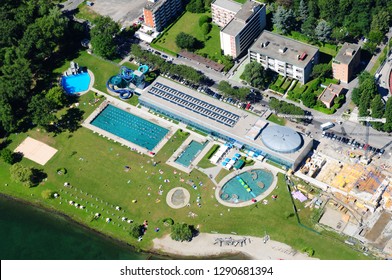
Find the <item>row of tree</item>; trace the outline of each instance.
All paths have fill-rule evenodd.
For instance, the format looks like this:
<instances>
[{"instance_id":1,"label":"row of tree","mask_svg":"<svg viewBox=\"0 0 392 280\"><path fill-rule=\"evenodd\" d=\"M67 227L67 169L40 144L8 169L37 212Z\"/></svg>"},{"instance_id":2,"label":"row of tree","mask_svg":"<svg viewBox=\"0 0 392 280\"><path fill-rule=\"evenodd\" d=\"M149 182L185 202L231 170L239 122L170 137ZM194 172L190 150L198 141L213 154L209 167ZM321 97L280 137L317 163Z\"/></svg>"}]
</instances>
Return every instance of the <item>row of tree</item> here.
<instances>
[{"instance_id":1,"label":"row of tree","mask_svg":"<svg viewBox=\"0 0 392 280\"><path fill-rule=\"evenodd\" d=\"M186 5L186 9L188 12L195 13L203 13L209 10L212 2L214 0L190 0L188 4Z\"/></svg>"},{"instance_id":2,"label":"row of tree","mask_svg":"<svg viewBox=\"0 0 392 280\"><path fill-rule=\"evenodd\" d=\"M183 223L175 223L171 225L171 233L170 235L173 240L182 242L185 241L191 241L195 233L194 227L190 225ZM139 238L139 237L144 235L145 231L146 230L145 225L133 224L130 228L130 235L134 238Z\"/></svg>"},{"instance_id":3,"label":"row of tree","mask_svg":"<svg viewBox=\"0 0 392 280\"><path fill-rule=\"evenodd\" d=\"M383 38L391 23L392 6L392 2L388 0L368 0L364 1L346 0L276 0L275 5L270 5L274 10L273 20L274 26L277 30L284 34L288 34L292 31L299 31L308 36L311 41L329 42L330 41L341 42L349 38L357 38L361 36L367 36L369 40L365 45L365 48L373 49Z\"/></svg>"},{"instance_id":4,"label":"row of tree","mask_svg":"<svg viewBox=\"0 0 392 280\"><path fill-rule=\"evenodd\" d=\"M366 71L361 73L359 77L359 87L353 89L352 96L352 101L358 106L359 112L359 116L370 116L374 118L386 118L386 123L374 122L371 124L373 128L384 131L388 132L392 132L392 100L390 97L385 105L380 95L377 91L377 87L375 79L371 74Z\"/></svg>"},{"instance_id":5,"label":"row of tree","mask_svg":"<svg viewBox=\"0 0 392 280\"><path fill-rule=\"evenodd\" d=\"M219 82L218 86L218 90L226 96L235 98L241 101L245 101L250 92L250 89L246 87L236 88L232 87L227 81L223 81L223 80Z\"/></svg>"},{"instance_id":6,"label":"row of tree","mask_svg":"<svg viewBox=\"0 0 392 280\"><path fill-rule=\"evenodd\" d=\"M61 12L51 1L41 0L21 1L23 0L3 0L0 6L0 131L7 132L12 132L29 122L29 118L27 113L34 113L26 109L31 102L33 97L42 94L38 88L40 82L48 79L48 76L51 71L49 62L52 56L58 53L66 35L72 32L67 19L63 16Z\"/></svg>"},{"instance_id":7,"label":"row of tree","mask_svg":"<svg viewBox=\"0 0 392 280\"><path fill-rule=\"evenodd\" d=\"M208 80L206 76L193 68L185 65L177 65L169 63L161 57L150 52L142 49L140 46L133 44L131 50L132 55L138 62L149 65L153 69L159 70L162 73L167 73L171 75L175 75L181 77L186 80L192 83L197 84L204 83Z\"/></svg>"},{"instance_id":8,"label":"row of tree","mask_svg":"<svg viewBox=\"0 0 392 280\"><path fill-rule=\"evenodd\" d=\"M269 107L273 110L278 114L283 114L299 116L304 116L305 114L304 110L303 110L299 107L295 105L272 97L269 102ZM295 119L297 118L292 118ZM302 120L304 119L299 119Z\"/></svg>"}]
</instances>

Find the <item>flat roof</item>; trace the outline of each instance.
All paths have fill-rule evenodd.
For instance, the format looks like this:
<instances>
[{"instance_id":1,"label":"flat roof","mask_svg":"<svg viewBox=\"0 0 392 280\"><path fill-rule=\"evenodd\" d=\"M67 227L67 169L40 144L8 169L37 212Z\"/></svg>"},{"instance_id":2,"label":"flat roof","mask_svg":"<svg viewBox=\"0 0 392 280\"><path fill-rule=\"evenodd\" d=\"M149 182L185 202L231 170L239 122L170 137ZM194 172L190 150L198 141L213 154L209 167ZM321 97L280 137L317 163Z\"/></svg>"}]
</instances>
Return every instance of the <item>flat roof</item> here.
<instances>
[{"instance_id":1,"label":"flat roof","mask_svg":"<svg viewBox=\"0 0 392 280\"><path fill-rule=\"evenodd\" d=\"M303 150L312 139L303 136L304 144L299 150L289 154L276 153L265 146L262 142L260 136L253 140L246 137L247 133L255 126L260 127L265 121L267 128L269 123L267 120L260 121L261 117L255 115L225 103L170 80L160 76L149 86L144 90L139 98L139 101L144 102L143 101L172 113L184 119L200 124L209 129L219 133L260 150L266 153L277 156L289 162L294 162L300 155ZM239 118L233 126L229 126L210 118L207 116L196 112L178 104L162 98L150 92L152 88L159 86L159 84L168 87L185 94L196 98L203 102L205 102L212 106L222 109L234 115L240 116Z\"/></svg>"},{"instance_id":2,"label":"flat roof","mask_svg":"<svg viewBox=\"0 0 392 280\"><path fill-rule=\"evenodd\" d=\"M275 59L303 68L309 63L318 52L318 48L311 45L300 42L287 37L264 30L256 41L249 49L251 51L262 54ZM301 61L298 56L305 56ZM286 50L282 53L281 50Z\"/></svg>"},{"instance_id":3,"label":"flat roof","mask_svg":"<svg viewBox=\"0 0 392 280\"><path fill-rule=\"evenodd\" d=\"M319 100L326 102L331 103L335 97L341 93L343 89L341 86L333 84L330 84L329 86L325 88L319 98Z\"/></svg>"},{"instance_id":4,"label":"flat roof","mask_svg":"<svg viewBox=\"0 0 392 280\"><path fill-rule=\"evenodd\" d=\"M147 1L147 2L144 8L148 10L156 10L158 8L168 0L156 0L155 2Z\"/></svg>"},{"instance_id":5,"label":"flat roof","mask_svg":"<svg viewBox=\"0 0 392 280\"><path fill-rule=\"evenodd\" d=\"M349 64L354 57L356 55L360 48L360 46L356 44L344 43L342 47L339 51L334 60L339 62L343 64ZM354 54L352 55L348 54L350 53Z\"/></svg>"},{"instance_id":6,"label":"flat roof","mask_svg":"<svg viewBox=\"0 0 392 280\"><path fill-rule=\"evenodd\" d=\"M236 13L241 9L241 5L240 3L229 0L216 0L211 4L217 6L220 8Z\"/></svg>"},{"instance_id":7,"label":"flat roof","mask_svg":"<svg viewBox=\"0 0 392 280\"><path fill-rule=\"evenodd\" d=\"M249 1L244 4L243 4L241 9L235 16L221 31L222 32L226 33L233 36L237 35L246 25L250 18L261 10L261 9L266 5L251 1ZM259 7L255 13L253 8L257 8L255 7Z\"/></svg>"}]
</instances>

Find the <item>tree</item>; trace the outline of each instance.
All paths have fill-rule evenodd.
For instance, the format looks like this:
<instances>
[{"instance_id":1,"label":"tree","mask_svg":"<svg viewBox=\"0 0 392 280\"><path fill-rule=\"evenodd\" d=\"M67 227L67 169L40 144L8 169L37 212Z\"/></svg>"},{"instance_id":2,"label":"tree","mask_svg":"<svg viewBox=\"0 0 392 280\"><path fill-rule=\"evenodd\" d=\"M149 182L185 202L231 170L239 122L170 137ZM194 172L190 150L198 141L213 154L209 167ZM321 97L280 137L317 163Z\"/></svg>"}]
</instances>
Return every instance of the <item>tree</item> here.
<instances>
[{"instance_id":1,"label":"tree","mask_svg":"<svg viewBox=\"0 0 392 280\"><path fill-rule=\"evenodd\" d=\"M294 14L292 10L290 9L286 9L282 6L278 6L277 10L273 16L272 20L275 28L278 30L283 34L287 34L295 28L296 22Z\"/></svg>"},{"instance_id":2,"label":"tree","mask_svg":"<svg viewBox=\"0 0 392 280\"><path fill-rule=\"evenodd\" d=\"M64 92L63 88L59 86L56 86L52 88L47 92L45 93L45 97L50 103L54 105L55 108L60 108L65 104L66 100L65 92Z\"/></svg>"},{"instance_id":3,"label":"tree","mask_svg":"<svg viewBox=\"0 0 392 280\"><path fill-rule=\"evenodd\" d=\"M45 98L46 97L41 94L39 94L32 97L31 101L28 106L28 111L31 115L32 120L34 124L38 125L44 128L48 128L50 124L56 120L56 118L53 113L54 106L52 102Z\"/></svg>"},{"instance_id":4,"label":"tree","mask_svg":"<svg viewBox=\"0 0 392 280\"><path fill-rule=\"evenodd\" d=\"M352 98L351 96L353 103L357 106L359 106L361 94L361 92L359 88L354 88L352 92Z\"/></svg>"},{"instance_id":5,"label":"tree","mask_svg":"<svg viewBox=\"0 0 392 280\"><path fill-rule=\"evenodd\" d=\"M12 151L10 149L6 148L0 151L2 152L0 153L1 157L7 164L11 164L11 166L14 162L14 155Z\"/></svg>"},{"instance_id":6,"label":"tree","mask_svg":"<svg viewBox=\"0 0 392 280\"><path fill-rule=\"evenodd\" d=\"M206 15L202 15L199 19L199 24L200 28L204 23L210 23L211 21L211 17L210 17Z\"/></svg>"},{"instance_id":7,"label":"tree","mask_svg":"<svg viewBox=\"0 0 392 280\"><path fill-rule=\"evenodd\" d=\"M11 178L13 181L22 183L23 185L27 187L31 187L32 185L32 180L31 182L32 176L32 171L30 168L26 167L19 163L16 163L10 167L10 170Z\"/></svg>"},{"instance_id":8,"label":"tree","mask_svg":"<svg viewBox=\"0 0 392 280\"><path fill-rule=\"evenodd\" d=\"M385 109L385 113L384 116L386 119L386 123L384 125L384 131L388 132L392 132L392 98L389 98L386 103Z\"/></svg>"},{"instance_id":9,"label":"tree","mask_svg":"<svg viewBox=\"0 0 392 280\"><path fill-rule=\"evenodd\" d=\"M191 0L186 7L186 10L192 13L204 13L205 11L205 6L203 0Z\"/></svg>"},{"instance_id":10,"label":"tree","mask_svg":"<svg viewBox=\"0 0 392 280\"><path fill-rule=\"evenodd\" d=\"M384 104L382 101L381 95L377 93L371 102L371 117L376 118L381 118L384 116L385 110ZM381 130L385 124L377 122L373 122L372 125L372 127L378 130Z\"/></svg>"},{"instance_id":11,"label":"tree","mask_svg":"<svg viewBox=\"0 0 392 280\"><path fill-rule=\"evenodd\" d=\"M332 34L332 29L329 23L324 20L320 20L316 28L315 29L315 34L319 41L323 42L327 42L330 40L331 32Z\"/></svg>"},{"instance_id":12,"label":"tree","mask_svg":"<svg viewBox=\"0 0 392 280\"><path fill-rule=\"evenodd\" d=\"M388 31L390 22L391 22L391 17L389 12L385 10L379 10L379 12L373 15L370 29L374 31L380 31L381 33L385 33Z\"/></svg>"},{"instance_id":13,"label":"tree","mask_svg":"<svg viewBox=\"0 0 392 280\"><path fill-rule=\"evenodd\" d=\"M171 238L176 241L191 241L193 236L192 230L190 226L184 223L180 224L181 223L175 223L171 228Z\"/></svg>"},{"instance_id":14,"label":"tree","mask_svg":"<svg viewBox=\"0 0 392 280\"><path fill-rule=\"evenodd\" d=\"M114 57L117 52L117 47L114 38L120 30L119 25L115 22L108 16L104 17L100 16L94 22L95 26L92 28L90 33L91 37L91 42L94 52L100 56L104 57L109 59Z\"/></svg>"},{"instance_id":15,"label":"tree","mask_svg":"<svg viewBox=\"0 0 392 280\"><path fill-rule=\"evenodd\" d=\"M197 39L190 35L183 32L180 32L176 37L176 44L179 48L183 49L187 49L188 51L192 51L196 49L197 45Z\"/></svg>"},{"instance_id":16,"label":"tree","mask_svg":"<svg viewBox=\"0 0 392 280\"><path fill-rule=\"evenodd\" d=\"M230 84L226 81L223 80L219 82L218 86L218 90L224 94L225 95L232 95L232 88Z\"/></svg>"},{"instance_id":17,"label":"tree","mask_svg":"<svg viewBox=\"0 0 392 280\"><path fill-rule=\"evenodd\" d=\"M253 86L253 87L262 88L266 85L269 79L268 76L269 75L260 63L259 63L255 61L250 63L245 66L245 69L241 77L242 78Z\"/></svg>"},{"instance_id":18,"label":"tree","mask_svg":"<svg viewBox=\"0 0 392 280\"><path fill-rule=\"evenodd\" d=\"M210 34L211 28L212 30L212 26L211 24L206 22L206 23L203 24L201 28L203 35L206 36L209 32Z\"/></svg>"},{"instance_id":19,"label":"tree","mask_svg":"<svg viewBox=\"0 0 392 280\"><path fill-rule=\"evenodd\" d=\"M313 66L311 77L313 78L317 78L326 77L330 75L332 71L331 65L329 64L317 64Z\"/></svg>"},{"instance_id":20,"label":"tree","mask_svg":"<svg viewBox=\"0 0 392 280\"><path fill-rule=\"evenodd\" d=\"M316 106L316 97L312 92L308 91L306 91L303 95L302 93L301 99L304 105L310 108L312 108L315 104Z\"/></svg>"},{"instance_id":21,"label":"tree","mask_svg":"<svg viewBox=\"0 0 392 280\"><path fill-rule=\"evenodd\" d=\"M143 235L144 226L142 225L132 224L130 228L130 235L135 238L137 239L138 238Z\"/></svg>"},{"instance_id":22,"label":"tree","mask_svg":"<svg viewBox=\"0 0 392 280\"><path fill-rule=\"evenodd\" d=\"M305 0L301 0L300 3L298 10L299 18L303 23L309 16L308 6L306 1Z\"/></svg>"},{"instance_id":23,"label":"tree","mask_svg":"<svg viewBox=\"0 0 392 280\"><path fill-rule=\"evenodd\" d=\"M276 0L276 3L279 5L283 6L287 8L291 7L293 3L293 0Z\"/></svg>"},{"instance_id":24,"label":"tree","mask_svg":"<svg viewBox=\"0 0 392 280\"><path fill-rule=\"evenodd\" d=\"M313 16L309 16L309 17L305 19L305 20L301 26L301 31L306 35L312 40L316 39L315 38L315 27L317 23L317 21Z\"/></svg>"}]
</instances>

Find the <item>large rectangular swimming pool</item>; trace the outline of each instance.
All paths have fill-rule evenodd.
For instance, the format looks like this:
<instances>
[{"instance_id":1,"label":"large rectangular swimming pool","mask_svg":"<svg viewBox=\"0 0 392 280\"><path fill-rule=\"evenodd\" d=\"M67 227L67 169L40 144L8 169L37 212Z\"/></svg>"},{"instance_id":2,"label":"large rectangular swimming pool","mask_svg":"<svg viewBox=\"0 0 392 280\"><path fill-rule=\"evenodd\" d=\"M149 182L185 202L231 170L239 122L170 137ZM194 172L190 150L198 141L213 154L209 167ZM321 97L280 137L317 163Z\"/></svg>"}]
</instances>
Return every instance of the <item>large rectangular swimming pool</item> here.
<instances>
[{"instance_id":1,"label":"large rectangular swimming pool","mask_svg":"<svg viewBox=\"0 0 392 280\"><path fill-rule=\"evenodd\" d=\"M207 142L205 144L201 144L201 143L195 141L191 141L187 147L185 149L175 161L175 162L180 164L186 167L188 167L191 163L204 147L205 146Z\"/></svg>"},{"instance_id":2,"label":"large rectangular swimming pool","mask_svg":"<svg viewBox=\"0 0 392 280\"><path fill-rule=\"evenodd\" d=\"M111 105L109 105L90 123L93 125L124 139L152 151L156 146L165 136L169 131L169 130L144 119Z\"/></svg>"}]
</instances>

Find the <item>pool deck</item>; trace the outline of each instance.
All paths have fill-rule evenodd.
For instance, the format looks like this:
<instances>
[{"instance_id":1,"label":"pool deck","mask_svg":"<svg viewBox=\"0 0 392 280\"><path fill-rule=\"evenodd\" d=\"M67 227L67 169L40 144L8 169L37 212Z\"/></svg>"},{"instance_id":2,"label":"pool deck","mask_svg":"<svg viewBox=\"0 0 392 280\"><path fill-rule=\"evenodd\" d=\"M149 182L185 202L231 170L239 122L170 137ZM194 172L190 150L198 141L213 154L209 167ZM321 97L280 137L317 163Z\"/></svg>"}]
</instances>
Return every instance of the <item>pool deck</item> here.
<instances>
[{"instance_id":1,"label":"pool deck","mask_svg":"<svg viewBox=\"0 0 392 280\"><path fill-rule=\"evenodd\" d=\"M96 91L105 96L106 100L85 120L82 122L82 126L89 129L103 137L112 140L116 143L120 143L122 146L126 146L135 151L141 154L145 154L153 158L153 155L149 152L157 153L167 142L170 138L175 132L177 130L178 126L171 122L164 119L160 118L154 116L144 109L140 109L125 102L115 98L105 93L99 91L95 89L92 90ZM109 104L126 111L136 116L144 119L169 130L168 134L156 145L152 151L138 145L97 127L91 124L95 117L99 115Z\"/></svg>"},{"instance_id":2,"label":"pool deck","mask_svg":"<svg viewBox=\"0 0 392 280\"><path fill-rule=\"evenodd\" d=\"M215 143L211 143L211 141L204 147L190 164L188 167L186 167L174 161L178 158L178 157L188 146L192 141L195 141L200 143L204 143L207 139L206 137L200 136L199 135L195 133L191 133L190 135L182 144L171 156L166 162L166 164L167 164L188 174L189 174L198 163L209 150L213 145Z\"/></svg>"},{"instance_id":3,"label":"pool deck","mask_svg":"<svg viewBox=\"0 0 392 280\"><path fill-rule=\"evenodd\" d=\"M264 200L268 201L267 197L275 190L277 183L277 173L283 171L279 170L274 169L276 168L271 168L271 166L264 162L256 161L256 163L252 166L245 167L241 170L237 170L229 174L220 181L215 191L215 196L219 203L225 206L230 207L240 207L249 206L255 204L252 200L236 203L232 203L225 201L220 198L220 192L223 187L229 180L233 178L239 174L252 170L257 169L262 169L271 172L273 175L273 181L268 189L260 195L256 197L258 203Z\"/></svg>"}]
</instances>

